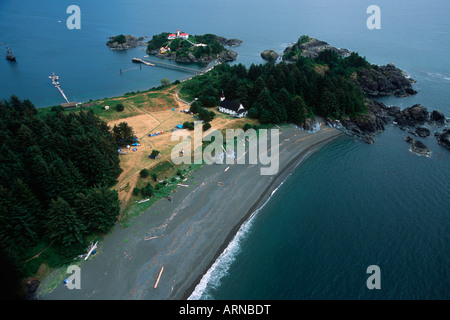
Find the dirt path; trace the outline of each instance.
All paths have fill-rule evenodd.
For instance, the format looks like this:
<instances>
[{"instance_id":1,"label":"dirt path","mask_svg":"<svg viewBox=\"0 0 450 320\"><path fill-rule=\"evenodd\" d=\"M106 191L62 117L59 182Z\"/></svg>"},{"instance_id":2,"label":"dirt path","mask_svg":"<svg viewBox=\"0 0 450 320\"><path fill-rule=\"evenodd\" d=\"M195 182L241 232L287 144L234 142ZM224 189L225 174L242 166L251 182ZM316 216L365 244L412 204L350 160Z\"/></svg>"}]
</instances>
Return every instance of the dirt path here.
<instances>
[{"instance_id":1,"label":"dirt path","mask_svg":"<svg viewBox=\"0 0 450 320\"><path fill-rule=\"evenodd\" d=\"M159 102L153 110L149 107L152 105L149 96L152 92L144 94L146 98L144 104L139 107L135 105L132 101L123 100L122 103L128 107L133 109L139 113L134 116L109 121L108 125L112 127L121 122L127 122L133 129L141 145L136 147L138 151L132 151L133 145L127 150L128 154L120 156L120 165L123 170L118 179L117 189L121 203L121 213L123 213L131 199L133 190L139 179L139 172L144 168L149 169L157 164L167 160L171 161L170 155L172 149L178 142L171 141L171 134L170 130L178 124L182 124L187 121L192 122L194 120L192 115L180 112L191 106L179 98L177 87L171 87L157 93L166 94L170 99L161 98L161 96L154 98L160 101L173 101L177 105L165 105ZM250 119L237 119L223 115L214 110L217 115L211 122L212 128L221 130L227 128L234 128L241 127ZM154 149L160 151L160 156L157 161L149 159L148 156ZM158 131L165 133L152 137L148 135Z\"/></svg>"}]
</instances>

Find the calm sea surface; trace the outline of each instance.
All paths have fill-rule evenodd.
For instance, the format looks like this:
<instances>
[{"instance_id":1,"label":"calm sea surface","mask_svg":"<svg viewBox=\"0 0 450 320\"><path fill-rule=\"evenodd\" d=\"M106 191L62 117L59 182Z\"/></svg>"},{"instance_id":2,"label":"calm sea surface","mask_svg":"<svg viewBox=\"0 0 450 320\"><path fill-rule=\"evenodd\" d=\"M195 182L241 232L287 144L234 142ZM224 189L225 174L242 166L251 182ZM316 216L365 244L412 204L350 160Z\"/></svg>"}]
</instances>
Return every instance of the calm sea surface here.
<instances>
[{"instance_id":1,"label":"calm sea surface","mask_svg":"<svg viewBox=\"0 0 450 320\"><path fill-rule=\"evenodd\" d=\"M304 162L279 188L268 203L244 226L230 245L228 254L221 256L191 297L205 299L450 299L450 152L437 144L433 136L422 140L433 151L430 158L413 155L402 138L404 132L394 127L390 127L377 137L374 145L367 145L347 137L338 139ZM8 99L13 93L22 99L28 98L38 107L57 105L65 101L47 78L53 72L59 75L62 88L70 101L86 101L159 86L162 78L173 80L188 78L188 74L157 68L135 68L130 58L145 56L145 47L123 51L110 51L105 44L109 36L120 34L146 36L179 29L192 34L212 33L245 41L236 51L240 54L236 63L264 63L259 54L267 48L280 52L303 33L325 41L333 45L358 52L372 63L385 64L392 62L417 80L415 88L419 93L413 97L381 99L387 104L408 107L419 102L430 110L439 109L450 117L450 22L448 15L450 4L448 0L417 1L355 0L325 1L287 0L283 1L237 0L146 1L92 0L64 1L1 0L0 5L0 43L9 45L17 56L17 64L0 59L0 99ZM69 30L66 26L67 6L77 4L81 10L81 30ZM366 8L373 3L381 8L381 30L368 30ZM366 268L375 264L381 269L381 290L368 290Z\"/></svg>"}]
</instances>

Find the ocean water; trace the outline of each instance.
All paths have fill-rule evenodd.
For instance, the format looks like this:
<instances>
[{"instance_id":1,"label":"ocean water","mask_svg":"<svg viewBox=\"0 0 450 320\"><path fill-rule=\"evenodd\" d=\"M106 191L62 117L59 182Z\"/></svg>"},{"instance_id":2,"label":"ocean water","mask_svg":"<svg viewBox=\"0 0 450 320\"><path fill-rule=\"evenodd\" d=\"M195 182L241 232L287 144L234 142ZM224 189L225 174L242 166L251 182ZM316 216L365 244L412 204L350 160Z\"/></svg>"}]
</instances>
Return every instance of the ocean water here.
<instances>
[{"instance_id":1,"label":"ocean water","mask_svg":"<svg viewBox=\"0 0 450 320\"><path fill-rule=\"evenodd\" d=\"M432 144L433 155L429 159L411 154L401 137L403 132L399 128L391 127L378 137L375 145L368 145L344 136L326 146L299 166L268 201L240 231L220 260L221 264L213 267L190 298L194 299L352 299L450 299L449 238L450 225L449 208L448 151ZM381 273L381 290L369 290L365 284L369 276L366 272L370 265L378 265Z\"/></svg>"},{"instance_id":2,"label":"ocean water","mask_svg":"<svg viewBox=\"0 0 450 320\"><path fill-rule=\"evenodd\" d=\"M450 152L437 144L433 136L421 140L432 150L432 157L422 157L411 153L400 129L391 126L375 138L375 144L368 145L346 136L331 143L305 161L278 189L271 198L243 227L224 253L207 273L191 298L202 299L450 299ZM430 110L439 109L450 117L450 22L448 18L450 7L448 0L417 1L355 0L212 1L202 0L164 2L143 0L124 1L2 0L0 4L0 43L8 44L17 55L17 64L0 59L0 99L7 99L12 94L32 100L37 107L56 105L64 102L59 92L52 86L48 77L53 72L59 75L62 87L70 101L82 101L120 95L127 92L147 89L160 85L161 78L184 79L191 75L170 70L155 68L136 68L130 58L146 56L144 47L123 51L110 51L105 44L108 37L122 33L145 36L178 29L194 34L214 33L229 38L239 38L245 42L235 49L240 55L235 63L264 63L259 54L267 48L280 52L303 33L325 41L334 46L356 51L374 64L394 63L418 81L413 87L420 93L407 98L382 98L386 104L407 107L419 102ZM81 10L81 30L69 30L66 26L67 6L77 4ZM367 7L374 4L381 8L381 30L370 30L366 27ZM379 265L381 273L381 290L368 290L366 268L371 265Z\"/></svg>"}]
</instances>

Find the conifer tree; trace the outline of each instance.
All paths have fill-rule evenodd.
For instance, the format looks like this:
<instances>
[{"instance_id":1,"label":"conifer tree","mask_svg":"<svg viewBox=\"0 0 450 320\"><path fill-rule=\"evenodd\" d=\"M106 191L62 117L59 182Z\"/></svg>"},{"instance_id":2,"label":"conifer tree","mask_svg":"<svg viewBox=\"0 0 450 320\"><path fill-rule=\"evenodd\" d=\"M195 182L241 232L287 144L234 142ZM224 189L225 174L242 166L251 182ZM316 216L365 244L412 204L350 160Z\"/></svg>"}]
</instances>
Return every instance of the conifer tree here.
<instances>
[{"instance_id":1,"label":"conifer tree","mask_svg":"<svg viewBox=\"0 0 450 320\"><path fill-rule=\"evenodd\" d=\"M55 200L52 200L48 211L49 219L46 224L47 234L50 240L54 241L66 247L83 241L83 233L85 228L75 211L63 198L59 197Z\"/></svg>"},{"instance_id":2,"label":"conifer tree","mask_svg":"<svg viewBox=\"0 0 450 320\"><path fill-rule=\"evenodd\" d=\"M301 124L306 118L306 112L307 108L305 103L301 97L300 96L296 96L291 100L290 105L288 109L288 120L296 124Z\"/></svg>"}]
</instances>

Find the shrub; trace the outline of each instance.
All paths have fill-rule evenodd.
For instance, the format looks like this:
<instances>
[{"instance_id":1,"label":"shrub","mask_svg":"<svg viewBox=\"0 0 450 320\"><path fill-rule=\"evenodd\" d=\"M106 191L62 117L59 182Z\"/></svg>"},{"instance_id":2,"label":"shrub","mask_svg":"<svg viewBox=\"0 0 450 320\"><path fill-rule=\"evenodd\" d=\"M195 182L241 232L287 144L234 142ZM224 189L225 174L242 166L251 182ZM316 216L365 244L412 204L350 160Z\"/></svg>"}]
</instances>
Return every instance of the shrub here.
<instances>
[{"instance_id":1,"label":"shrub","mask_svg":"<svg viewBox=\"0 0 450 320\"><path fill-rule=\"evenodd\" d=\"M126 42L126 37L122 34L115 36L113 42L119 42L117 43L122 44Z\"/></svg>"},{"instance_id":2,"label":"shrub","mask_svg":"<svg viewBox=\"0 0 450 320\"><path fill-rule=\"evenodd\" d=\"M165 78L164 78L162 79L161 80L161 86L167 86L171 83L169 79Z\"/></svg>"},{"instance_id":3,"label":"shrub","mask_svg":"<svg viewBox=\"0 0 450 320\"><path fill-rule=\"evenodd\" d=\"M211 124L209 122L205 122L203 125L203 130L206 131L211 128Z\"/></svg>"},{"instance_id":4,"label":"shrub","mask_svg":"<svg viewBox=\"0 0 450 320\"><path fill-rule=\"evenodd\" d=\"M116 108L116 111L121 112L124 110L124 106L120 103L118 104L117 104L115 108Z\"/></svg>"},{"instance_id":5,"label":"shrub","mask_svg":"<svg viewBox=\"0 0 450 320\"><path fill-rule=\"evenodd\" d=\"M207 122L212 121L214 119L215 115L216 114L212 111L208 111L208 110L204 108L201 108L198 110L199 114L199 119L204 121Z\"/></svg>"},{"instance_id":6,"label":"shrub","mask_svg":"<svg viewBox=\"0 0 450 320\"><path fill-rule=\"evenodd\" d=\"M63 107L60 105L56 106L53 106L51 109L51 111L57 112L61 112L64 111L64 107Z\"/></svg>"},{"instance_id":7,"label":"shrub","mask_svg":"<svg viewBox=\"0 0 450 320\"><path fill-rule=\"evenodd\" d=\"M183 123L183 128L191 130L195 129L194 128L194 122L189 122L187 121Z\"/></svg>"},{"instance_id":8,"label":"shrub","mask_svg":"<svg viewBox=\"0 0 450 320\"><path fill-rule=\"evenodd\" d=\"M152 180L153 179L156 183L157 179L157 174L155 173L151 173Z\"/></svg>"},{"instance_id":9,"label":"shrub","mask_svg":"<svg viewBox=\"0 0 450 320\"><path fill-rule=\"evenodd\" d=\"M248 123L246 123L245 125L244 123L243 130L246 131L247 131L247 130L252 128L252 125Z\"/></svg>"},{"instance_id":10,"label":"shrub","mask_svg":"<svg viewBox=\"0 0 450 320\"><path fill-rule=\"evenodd\" d=\"M191 104L190 111L193 113L198 113L201 108L203 108L203 106L201 102L200 101L196 101Z\"/></svg>"},{"instance_id":11,"label":"shrub","mask_svg":"<svg viewBox=\"0 0 450 320\"><path fill-rule=\"evenodd\" d=\"M143 188L141 190L141 194L144 196L149 196L149 197L153 195L154 191L152 185L150 183L146 183L148 184Z\"/></svg>"},{"instance_id":12,"label":"shrub","mask_svg":"<svg viewBox=\"0 0 450 320\"><path fill-rule=\"evenodd\" d=\"M140 176L143 178L147 178L149 176L149 172L147 168L146 170L145 168L140 171Z\"/></svg>"},{"instance_id":13,"label":"shrub","mask_svg":"<svg viewBox=\"0 0 450 320\"><path fill-rule=\"evenodd\" d=\"M300 36L297 42L298 45L301 45L308 42L310 39L310 37L306 35L302 35L301 38Z\"/></svg>"},{"instance_id":14,"label":"shrub","mask_svg":"<svg viewBox=\"0 0 450 320\"><path fill-rule=\"evenodd\" d=\"M141 191L141 189L137 187L136 186L133 190L133 195L138 196Z\"/></svg>"},{"instance_id":15,"label":"shrub","mask_svg":"<svg viewBox=\"0 0 450 320\"><path fill-rule=\"evenodd\" d=\"M159 155L160 151L156 150L152 150L151 157L154 158L155 158Z\"/></svg>"}]
</instances>

